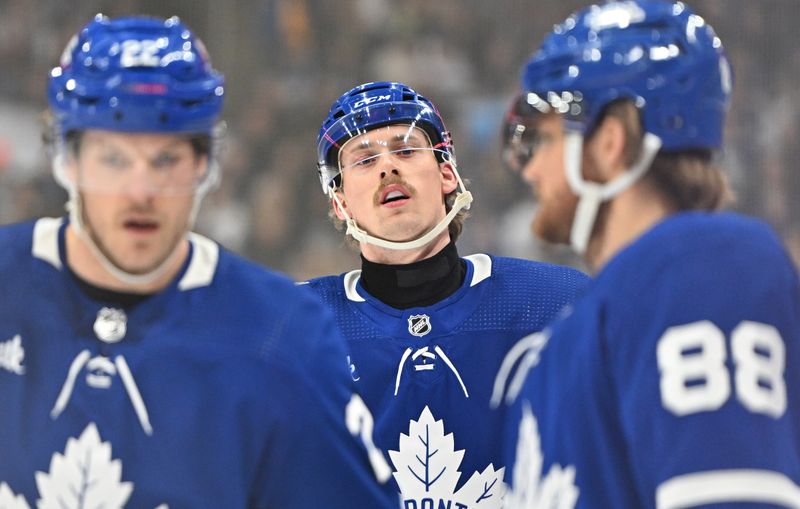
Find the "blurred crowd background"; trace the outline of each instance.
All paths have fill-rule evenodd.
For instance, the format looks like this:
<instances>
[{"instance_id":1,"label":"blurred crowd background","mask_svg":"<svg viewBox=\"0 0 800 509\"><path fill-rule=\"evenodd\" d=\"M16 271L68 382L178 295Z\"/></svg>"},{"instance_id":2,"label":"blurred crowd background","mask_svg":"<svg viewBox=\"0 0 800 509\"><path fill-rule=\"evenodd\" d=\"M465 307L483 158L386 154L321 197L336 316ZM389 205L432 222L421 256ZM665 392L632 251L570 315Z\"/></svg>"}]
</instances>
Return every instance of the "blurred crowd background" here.
<instances>
[{"instance_id":1,"label":"blurred crowd background","mask_svg":"<svg viewBox=\"0 0 800 509\"><path fill-rule=\"evenodd\" d=\"M161 16L179 15L206 43L215 67L225 74L227 97L224 114L228 127L221 187L206 199L196 228L237 252L300 279L348 270L360 264L327 217L328 204L317 180L315 143L319 126L333 100L352 86L368 81L403 80L436 103L453 135L460 170L476 199L458 249L462 254L482 252L576 263L565 250L536 244L528 231L534 204L529 190L500 164L500 127L504 111L517 88L520 67L551 26L585 4L584 0L235 0L0 0L0 225L44 215L63 215L65 196L54 183L40 140L40 115L45 107L46 78L70 36L99 11L111 16L139 13ZM796 50L798 0L694 0L690 5L715 27L729 53L735 73L734 98L723 159L738 197L735 209L764 218L783 237L796 261L800 261L800 180L796 166L800 156L800 51Z\"/></svg>"}]
</instances>

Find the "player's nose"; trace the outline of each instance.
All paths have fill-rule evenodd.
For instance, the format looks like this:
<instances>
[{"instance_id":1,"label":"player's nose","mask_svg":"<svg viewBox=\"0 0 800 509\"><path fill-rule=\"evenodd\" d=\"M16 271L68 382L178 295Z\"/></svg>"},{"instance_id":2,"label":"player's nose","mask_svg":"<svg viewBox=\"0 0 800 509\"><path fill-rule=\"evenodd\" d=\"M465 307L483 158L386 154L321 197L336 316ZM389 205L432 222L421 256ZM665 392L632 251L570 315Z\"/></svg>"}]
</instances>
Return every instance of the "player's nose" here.
<instances>
[{"instance_id":1,"label":"player's nose","mask_svg":"<svg viewBox=\"0 0 800 509\"><path fill-rule=\"evenodd\" d=\"M399 170L396 168L393 168L389 169L382 169L380 173L380 175L381 179L385 178L388 174L392 174L396 176L399 176Z\"/></svg>"},{"instance_id":2,"label":"player's nose","mask_svg":"<svg viewBox=\"0 0 800 509\"><path fill-rule=\"evenodd\" d=\"M534 156L528 160L521 170L521 176L524 181L529 184L535 184L539 179L540 173L542 165L538 159L541 159Z\"/></svg>"},{"instance_id":3,"label":"player's nose","mask_svg":"<svg viewBox=\"0 0 800 509\"><path fill-rule=\"evenodd\" d=\"M153 198L158 191L158 185L150 174L148 168L144 167L137 167L131 173L126 181L122 191L124 194L135 201L147 201Z\"/></svg>"}]
</instances>

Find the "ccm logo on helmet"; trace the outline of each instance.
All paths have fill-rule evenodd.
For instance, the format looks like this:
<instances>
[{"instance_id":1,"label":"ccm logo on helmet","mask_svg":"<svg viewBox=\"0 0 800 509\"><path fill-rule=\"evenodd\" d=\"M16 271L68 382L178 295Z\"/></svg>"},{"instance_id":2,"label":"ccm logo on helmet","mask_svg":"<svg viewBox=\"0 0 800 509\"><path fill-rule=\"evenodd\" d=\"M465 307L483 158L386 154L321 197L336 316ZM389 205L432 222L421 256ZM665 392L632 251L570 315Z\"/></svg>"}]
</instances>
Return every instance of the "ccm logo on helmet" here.
<instances>
[{"instance_id":1,"label":"ccm logo on helmet","mask_svg":"<svg viewBox=\"0 0 800 509\"><path fill-rule=\"evenodd\" d=\"M354 109L360 108L367 105L374 103L374 102L390 100L392 96L388 95L378 95L380 96L369 97L356 102L353 106Z\"/></svg>"}]
</instances>

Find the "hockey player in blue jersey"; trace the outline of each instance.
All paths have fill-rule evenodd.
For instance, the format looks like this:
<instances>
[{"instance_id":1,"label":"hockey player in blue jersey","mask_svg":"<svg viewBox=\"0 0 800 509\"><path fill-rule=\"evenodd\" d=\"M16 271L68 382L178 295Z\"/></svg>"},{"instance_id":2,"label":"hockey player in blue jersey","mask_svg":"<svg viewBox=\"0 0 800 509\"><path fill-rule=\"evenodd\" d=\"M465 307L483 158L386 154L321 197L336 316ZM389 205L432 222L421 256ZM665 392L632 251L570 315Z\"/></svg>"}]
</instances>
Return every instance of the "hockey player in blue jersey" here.
<instances>
[{"instance_id":1,"label":"hockey player in blue jersey","mask_svg":"<svg viewBox=\"0 0 800 509\"><path fill-rule=\"evenodd\" d=\"M731 70L719 38L708 24L681 2L634 0L587 7L557 26L523 68L522 94L507 117L508 160L517 163L525 180L534 186L541 205L532 227L542 239L572 245L598 274L586 294L547 331L524 338L498 374L494 403L512 402L506 450L513 488L506 497L506 508L560 508L671 509L695 507L800 507L800 286L797 273L775 234L761 221L718 210L728 193L723 173L715 165L714 152L720 148L731 91Z\"/></svg>"},{"instance_id":2,"label":"hockey player in blue jersey","mask_svg":"<svg viewBox=\"0 0 800 509\"><path fill-rule=\"evenodd\" d=\"M309 286L331 306L348 343L356 388L375 417L374 444L384 452L407 509L440 508L498 508L502 502L504 469L500 462L502 411L492 412L488 404L495 372L508 349L523 335L540 329L580 290L587 277L573 269L482 254L460 257L455 247L471 197L458 174L452 142L438 111L430 101L402 83L378 82L357 86L336 100L321 127L318 143L319 170L323 190L331 200L333 213L358 243L362 258L361 270L312 280Z\"/></svg>"},{"instance_id":3,"label":"hockey player in blue jersey","mask_svg":"<svg viewBox=\"0 0 800 509\"><path fill-rule=\"evenodd\" d=\"M0 503L0 507L273 508L285 509L398 507L395 490L376 482L365 449L350 433L361 432L370 419L359 397L352 397L345 348L329 311L291 282L228 253L211 240L189 232L202 197L216 182L217 125L224 93L222 76L213 70L202 43L178 20L135 17L110 20L99 15L73 38L50 77L48 94L52 113L54 170L69 194L69 217L0 228Z\"/></svg>"}]
</instances>

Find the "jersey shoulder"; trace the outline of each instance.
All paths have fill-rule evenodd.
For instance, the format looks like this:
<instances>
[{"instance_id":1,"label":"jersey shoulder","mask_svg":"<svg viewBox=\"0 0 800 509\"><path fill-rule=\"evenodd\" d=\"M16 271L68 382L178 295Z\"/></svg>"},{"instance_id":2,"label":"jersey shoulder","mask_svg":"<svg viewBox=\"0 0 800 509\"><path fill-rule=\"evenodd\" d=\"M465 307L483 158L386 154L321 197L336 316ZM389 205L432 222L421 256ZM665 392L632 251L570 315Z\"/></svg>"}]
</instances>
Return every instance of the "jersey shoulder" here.
<instances>
[{"instance_id":1,"label":"jersey shoulder","mask_svg":"<svg viewBox=\"0 0 800 509\"><path fill-rule=\"evenodd\" d=\"M514 329L525 333L541 329L558 315L564 307L570 304L583 294L590 281L589 277L573 268L534 261L514 258L480 255L473 255L467 259L478 256L485 256L491 260L491 276L477 286L486 285L481 298L481 304L463 324L461 329Z\"/></svg>"},{"instance_id":2,"label":"jersey shoulder","mask_svg":"<svg viewBox=\"0 0 800 509\"><path fill-rule=\"evenodd\" d=\"M205 346L239 359L258 359L272 369L304 368L315 359L322 359L314 352L332 349L337 352L344 347L333 323L333 318L317 297L296 287L288 277L259 265L220 247L213 241L193 233L190 237L192 244L192 254L186 270L163 301L171 313L186 313L191 315L191 329L197 331L196 347Z\"/></svg>"},{"instance_id":3,"label":"jersey shoulder","mask_svg":"<svg viewBox=\"0 0 800 509\"><path fill-rule=\"evenodd\" d=\"M554 296L561 295L573 298L584 290L590 279L587 275L576 269L571 267L536 261L509 257L491 256L493 268L492 277L504 291L522 290L518 293L533 292Z\"/></svg>"},{"instance_id":4,"label":"jersey shoulder","mask_svg":"<svg viewBox=\"0 0 800 509\"><path fill-rule=\"evenodd\" d=\"M305 289L315 294L328 304L335 300L340 299L345 297L345 290L344 283L349 274L353 274L357 277L360 273L360 270L356 270L338 275L331 275L314 278L297 284L298 288Z\"/></svg>"},{"instance_id":5,"label":"jersey shoulder","mask_svg":"<svg viewBox=\"0 0 800 509\"><path fill-rule=\"evenodd\" d=\"M35 221L7 225L0 227L0 268L4 272L28 263L34 259L32 255L33 239L37 231L42 231L37 226L45 223L55 225L57 230L58 225L63 221L59 218L45 218Z\"/></svg>"},{"instance_id":6,"label":"jersey shoulder","mask_svg":"<svg viewBox=\"0 0 800 509\"><path fill-rule=\"evenodd\" d=\"M258 265L226 250L220 250L219 264L213 282L208 289L210 294L209 304L213 306L215 313L222 313L225 321L246 330L259 332L263 337L291 343L295 355L305 348L313 348L314 342L326 340L320 331L324 330L332 320L330 312L315 295L299 287L285 275Z\"/></svg>"},{"instance_id":7,"label":"jersey shoulder","mask_svg":"<svg viewBox=\"0 0 800 509\"><path fill-rule=\"evenodd\" d=\"M731 213L686 213L677 215L659 224L617 256L598 277L589 304L602 315L610 337L640 336L675 326L708 320L727 334L744 320L773 324L786 332L794 329L796 310L800 304L800 283L795 267L774 232L761 221Z\"/></svg>"},{"instance_id":8,"label":"jersey shoulder","mask_svg":"<svg viewBox=\"0 0 800 509\"><path fill-rule=\"evenodd\" d=\"M597 277L597 285L607 290L613 287L622 292L638 292L657 283L663 285L686 283L691 277L722 275L742 285L754 283L754 278L746 275L757 275L759 279L785 278L796 281L796 271L792 262L774 231L760 220L733 213L688 212L674 215L657 225L619 253Z\"/></svg>"},{"instance_id":9,"label":"jersey shoulder","mask_svg":"<svg viewBox=\"0 0 800 509\"><path fill-rule=\"evenodd\" d=\"M237 306L248 304L262 309L270 309L277 312L287 310L304 301L317 301L307 293L299 290L286 275L262 266L224 249L220 249L219 262L214 282L221 296L226 296L230 294L237 294L247 299L247 302L235 302ZM286 298L276 298L282 295Z\"/></svg>"},{"instance_id":10,"label":"jersey shoulder","mask_svg":"<svg viewBox=\"0 0 800 509\"><path fill-rule=\"evenodd\" d=\"M363 302L364 298L359 293L356 288L357 283L361 272L360 270L354 270L349 272L338 275L332 275L315 278L305 282L300 283L296 285L302 293L307 293L318 299L337 316L354 312L350 304L353 302Z\"/></svg>"},{"instance_id":11,"label":"jersey shoulder","mask_svg":"<svg viewBox=\"0 0 800 509\"><path fill-rule=\"evenodd\" d=\"M357 286L361 271L354 270L340 275L332 275L315 278L298 285L300 289L320 299L323 303L334 315L339 329L344 337L350 340L373 338L375 334L381 334L385 331L374 320L368 319L364 312L368 313L380 322L384 319L384 308L379 309L372 305L367 305L366 300L358 291ZM387 320L392 319L387 316Z\"/></svg>"}]
</instances>

